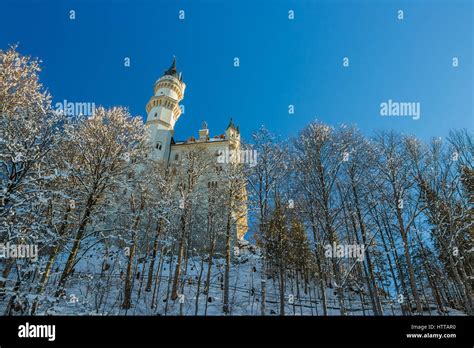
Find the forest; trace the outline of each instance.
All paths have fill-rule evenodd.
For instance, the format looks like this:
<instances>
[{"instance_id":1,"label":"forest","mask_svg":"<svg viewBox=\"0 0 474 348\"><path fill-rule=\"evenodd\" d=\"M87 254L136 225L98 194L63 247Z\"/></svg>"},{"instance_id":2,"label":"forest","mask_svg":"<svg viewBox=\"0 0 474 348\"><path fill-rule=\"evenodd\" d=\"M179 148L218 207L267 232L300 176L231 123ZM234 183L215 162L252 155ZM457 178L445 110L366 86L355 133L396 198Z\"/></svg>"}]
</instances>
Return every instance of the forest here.
<instances>
[{"instance_id":1,"label":"forest","mask_svg":"<svg viewBox=\"0 0 474 348\"><path fill-rule=\"evenodd\" d=\"M40 81L40 61L21 55L14 45L0 54L0 250L0 313L4 315L370 315L472 315L474 174L474 151L472 129L452 129L448 137L425 140L387 129L367 136L354 125L329 125L316 120L303 127L297 136L285 140L262 126L242 146L256 153L253 165L232 164L217 173L227 185L203 186L197 183L216 167L216 158L200 151L190 151L171 168L150 160L146 128L141 118L132 116L126 107L96 108L92 117L66 115L53 107L52 97ZM236 239L233 232L240 218L236 211L248 215L249 229L244 241Z\"/></svg>"}]
</instances>

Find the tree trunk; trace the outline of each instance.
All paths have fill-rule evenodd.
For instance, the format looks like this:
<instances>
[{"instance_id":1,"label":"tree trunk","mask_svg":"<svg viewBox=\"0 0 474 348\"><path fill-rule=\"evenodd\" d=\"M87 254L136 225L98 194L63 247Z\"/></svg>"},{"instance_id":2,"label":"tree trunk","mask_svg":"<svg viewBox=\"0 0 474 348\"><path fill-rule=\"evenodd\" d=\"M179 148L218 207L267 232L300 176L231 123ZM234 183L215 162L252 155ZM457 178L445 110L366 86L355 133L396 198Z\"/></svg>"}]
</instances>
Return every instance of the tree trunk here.
<instances>
[{"instance_id":1,"label":"tree trunk","mask_svg":"<svg viewBox=\"0 0 474 348\"><path fill-rule=\"evenodd\" d=\"M367 242L366 232L365 225L363 221L359 203L358 194L352 177L352 191L354 196L354 200L356 212L358 223L361 233L362 239L365 249L365 257L368 269L369 276L369 280L368 284L370 289L373 294L373 302L375 302L375 315L383 315L382 306L381 308L380 299L377 292L377 288L372 264L371 255L369 251L369 246ZM353 231L356 233L358 231Z\"/></svg>"},{"instance_id":2,"label":"tree trunk","mask_svg":"<svg viewBox=\"0 0 474 348\"><path fill-rule=\"evenodd\" d=\"M181 273L182 261L184 252L186 221L185 217L186 213L184 210L181 219L181 232L179 241L178 250L177 262L173 281L171 298L174 302L178 297L179 279L180 281Z\"/></svg>"},{"instance_id":3,"label":"tree trunk","mask_svg":"<svg viewBox=\"0 0 474 348\"><path fill-rule=\"evenodd\" d=\"M229 297L230 277L231 252L231 210L229 209L227 220L226 229L226 260L224 278L224 296L223 311L226 315L230 313Z\"/></svg>"},{"instance_id":4,"label":"tree trunk","mask_svg":"<svg viewBox=\"0 0 474 348\"><path fill-rule=\"evenodd\" d=\"M43 293L53 265L57 255L61 249L63 241L59 240L53 248L50 255L38 287L37 292L38 297ZM66 231L68 215L70 211L69 205L66 209L62 224L59 230L58 235L60 239L63 237ZM31 311L31 315L35 315L39 302L36 298L33 304Z\"/></svg>"},{"instance_id":5,"label":"tree trunk","mask_svg":"<svg viewBox=\"0 0 474 348\"><path fill-rule=\"evenodd\" d=\"M155 262L158 248L160 232L161 232L161 218L158 219L156 233L154 241L153 246L152 256L148 272L147 284L145 290L146 292L150 292L152 287L152 285L154 266Z\"/></svg>"},{"instance_id":6,"label":"tree trunk","mask_svg":"<svg viewBox=\"0 0 474 348\"><path fill-rule=\"evenodd\" d=\"M90 215L95 204L92 193L90 194L87 201L84 214L81 220L75 239L72 249L67 260L66 264L59 281L58 288L55 294L56 297L58 297L63 293L63 289L65 282L73 270L82 239L84 235L86 226L88 225Z\"/></svg>"}]
</instances>

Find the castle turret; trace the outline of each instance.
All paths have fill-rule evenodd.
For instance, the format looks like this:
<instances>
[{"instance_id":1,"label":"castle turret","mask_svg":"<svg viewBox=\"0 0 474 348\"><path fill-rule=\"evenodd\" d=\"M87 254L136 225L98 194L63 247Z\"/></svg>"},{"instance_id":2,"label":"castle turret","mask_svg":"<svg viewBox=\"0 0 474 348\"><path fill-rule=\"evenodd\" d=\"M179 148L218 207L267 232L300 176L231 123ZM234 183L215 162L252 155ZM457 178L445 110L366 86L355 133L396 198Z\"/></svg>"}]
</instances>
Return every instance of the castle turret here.
<instances>
[{"instance_id":1,"label":"castle turret","mask_svg":"<svg viewBox=\"0 0 474 348\"><path fill-rule=\"evenodd\" d=\"M183 98L186 85L182 80L182 75L176 70L176 59L174 58L172 64L169 69L165 71L162 77L157 80L154 86L154 94L150 99L146 107L147 115L147 119L146 124L149 130L150 138L152 145L152 158L156 160L167 162L169 158L171 142L174 132L174 126L180 116L182 111L180 107L179 103Z\"/></svg>"},{"instance_id":2,"label":"castle turret","mask_svg":"<svg viewBox=\"0 0 474 348\"><path fill-rule=\"evenodd\" d=\"M236 147L237 149L240 145L240 134L239 127L236 128L233 122L232 117L228 126L225 131L226 135L226 138L230 141L231 147L232 148Z\"/></svg>"},{"instance_id":3,"label":"castle turret","mask_svg":"<svg viewBox=\"0 0 474 348\"><path fill-rule=\"evenodd\" d=\"M203 122L202 127L199 131L199 141L205 142L209 140L209 130L206 122Z\"/></svg>"}]
</instances>

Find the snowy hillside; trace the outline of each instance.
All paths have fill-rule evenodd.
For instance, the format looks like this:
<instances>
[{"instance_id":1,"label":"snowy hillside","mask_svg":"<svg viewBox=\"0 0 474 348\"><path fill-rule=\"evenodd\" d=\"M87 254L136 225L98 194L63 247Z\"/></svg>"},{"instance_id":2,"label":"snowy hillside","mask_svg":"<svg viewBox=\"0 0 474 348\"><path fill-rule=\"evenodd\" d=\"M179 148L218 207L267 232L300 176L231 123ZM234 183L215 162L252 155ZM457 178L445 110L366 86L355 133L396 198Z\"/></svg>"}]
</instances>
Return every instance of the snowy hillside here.
<instances>
[{"instance_id":1,"label":"snowy hillside","mask_svg":"<svg viewBox=\"0 0 474 348\"><path fill-rule=\"evenodd\" d=\"M136 265L132 296L132 308L126 310L122 309L124 281L123 267L126 263L126 257L122 249L113 248L107 255L103 248L96 245L79 261L70 280L68 281L65 294L58 298L54 296L55 287L51 286L42 299L36 315L173 315L223 315L223 283L225 260L220 258L213 261L210 278L210 286L207 294L204 289L207 272L207 261L199 256L191 257L182 278L182 290L176 300L170 299L170 292L176 258L172 259L165 255L157 257L162 260L160 272L153 275L154 286L151 291L145 291L146 273L149 262L143 259ZM279 297L277 277L262 277L261 255L255 247L245 242L239 247L238 257L234 257L230 274L231 315L262 315L262 280L265 278L265 315L279 315ZM323 315L322 298L319 288L316 284L309 284L306 289L302 283L297 288L295 279L290 278L287 284L285 294L285 315ZM360 292L349 291L346 297L347 315L373 315L367 294ZM340 311L333 287L326 287L327 315L340 315ZM396 299L383 299L384 315L401 315L400 306ZM52 272L50 283L55 285L60 272ZM36 295L22 294L24 301L34 301ZM450 309L445 315L463 315L462 312ZM437 315L436 306L432 305L426 314ZM10 280L6 289L12 291L14 282ZM6 302L1 302L0 312L5 312ZM107 271L101 271L105 263L109 265ZM57 262L64 262L60 257Z\"/></svg>"}]
</instances>

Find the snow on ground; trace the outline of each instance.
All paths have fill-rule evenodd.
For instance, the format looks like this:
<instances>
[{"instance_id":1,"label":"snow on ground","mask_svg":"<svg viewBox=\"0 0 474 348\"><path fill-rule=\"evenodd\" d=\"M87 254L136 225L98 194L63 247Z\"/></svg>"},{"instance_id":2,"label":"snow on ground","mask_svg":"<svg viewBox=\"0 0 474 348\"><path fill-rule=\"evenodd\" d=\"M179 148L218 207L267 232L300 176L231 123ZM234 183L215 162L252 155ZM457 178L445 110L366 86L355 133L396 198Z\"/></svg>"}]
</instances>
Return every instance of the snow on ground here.
<instances>
[{"instance_id":1,"label":"snow on ground","mask_svg":"<svg viewBox=\"0 0 474 348\"><path fill-rule=\"evenodd\" d=\"M225 260L219 257L212 262L209 293L204 295L204 285L206 280L208 263L206 259L196 256L191 257L182 278L184 283L183 289L177 299L173 300L167 296L171 291L176 259L163 255L160 275L157 274L160 256L155 261L152 291L145 291L148 275L149 259L143 272L143 258L135 267L132 296L132 307L127 310L122 309L124 282L124 273L127 259L122 249L110 248L107 255L102 245L98 244L89 249L88 253L77 263L74 273L67 282L65 295L60 298L54 297L55 288L67 255L60 255L56 261L45 293L41 297L41 305L37 311L37 315L223 315L224 276ZM234 257L230 275L230 315L261 315L262 285L262 270L261 259L253 247L245 243L240 249L240 256ZM322 298L318 287L313 283L305 290L302 284L297 290L295 279L289 278L286 285L285 298L285 315L323 315ZM277 278L265 280L266 288L265 315L279 315L279 287ZM350 292L346 300L348 315L373 315L368 295L362 302L359 294ZM328 287L326 291L328 315L340 315L339 305L333 289ZM384 315L402 315L400 306L395 300L383 299ZM21 296L32 302L36 299L36 295L32 292ZM4 313L6 306L5 300L0 300L0 313ZM109 265L107 271L101 271L105 256ZM464 313L450 309L447 315L462 315ZM7 281L7 289L12 290L14 279ZM431 309L431 315L438 315L434 304ZM199 276L201 280L198 293Z\"/></svg>"}]
</instances>

